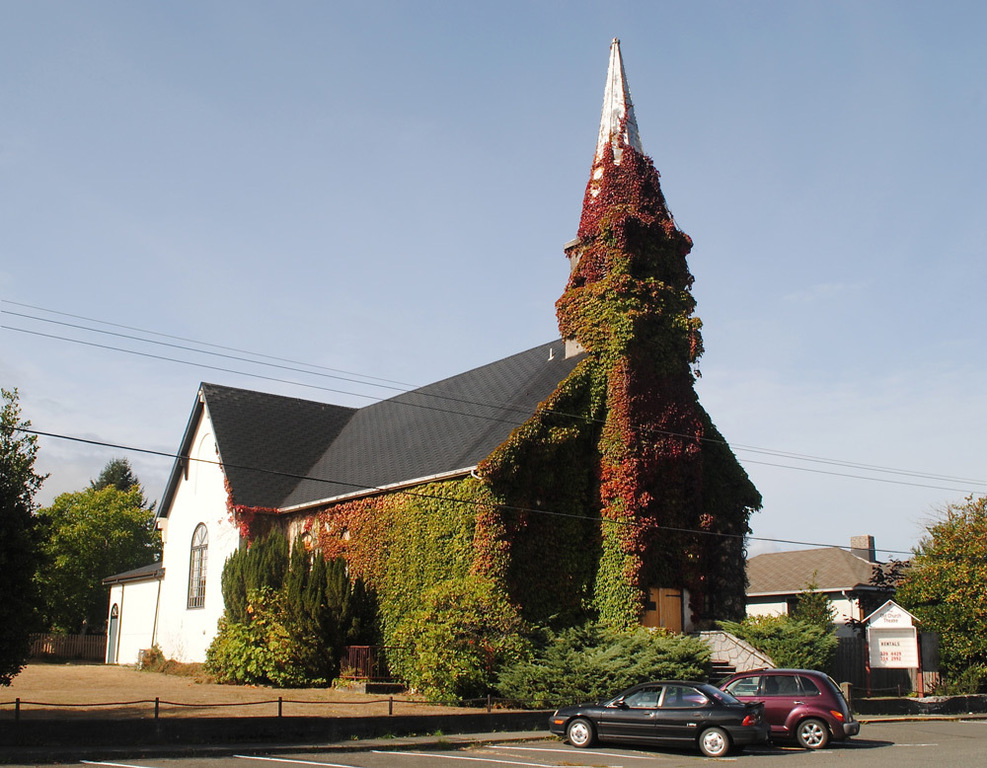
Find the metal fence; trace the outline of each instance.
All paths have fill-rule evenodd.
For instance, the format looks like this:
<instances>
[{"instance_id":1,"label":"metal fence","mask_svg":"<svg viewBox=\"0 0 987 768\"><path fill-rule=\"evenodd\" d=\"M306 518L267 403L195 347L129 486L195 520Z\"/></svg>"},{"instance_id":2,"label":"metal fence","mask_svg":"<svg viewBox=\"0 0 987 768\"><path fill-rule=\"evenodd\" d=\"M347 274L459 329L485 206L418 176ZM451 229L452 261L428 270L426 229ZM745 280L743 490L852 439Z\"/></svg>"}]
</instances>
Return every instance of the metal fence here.
<instances>
[{"instance_id":1,"label":"metal fence","mask_svg":"<svg viewBox=\"0 0 987 768\"><path fill-rule=\"evenodd\" d=\"M31 635L30 659L42 659L51 658L81 660L101 662L105 660L107 637L103 635L62 635L45 633Z\"/></svg>"},{"instance_id":2,"label":"metal fence","mask_svg":"<svg viewBox=\"0 0 987 768\"><path fill-rule=\"evenodd\" d=\"M381 682L388 682L393 680L387 662L387 653L398 648L382 646L348 646L341 662L341 677L345 679Z\"/></svg>"}]
</instances>

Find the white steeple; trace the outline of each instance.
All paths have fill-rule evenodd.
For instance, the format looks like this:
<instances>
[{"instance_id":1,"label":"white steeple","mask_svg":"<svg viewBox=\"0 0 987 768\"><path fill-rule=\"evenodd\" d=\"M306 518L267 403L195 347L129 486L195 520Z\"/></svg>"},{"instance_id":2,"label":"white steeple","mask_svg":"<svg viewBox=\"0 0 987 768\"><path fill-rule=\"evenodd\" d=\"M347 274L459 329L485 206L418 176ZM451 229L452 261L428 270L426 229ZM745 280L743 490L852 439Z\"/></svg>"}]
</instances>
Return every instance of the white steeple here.
<instances>
[{"instance_id":1,"label":"white steeple","mask_svg":"<svg viewBox=\"0 0 987 768\"><path fill-rule=\"evenodd\" d=\"M622 151L620 146L621 142L643 154L642 146L621 56L619 39L613 38L610 49L610 57L605 90L600 129L594 165L602 160L606 144L613 145L615 162L619 164Z\"/></svg>"}]
</instances>

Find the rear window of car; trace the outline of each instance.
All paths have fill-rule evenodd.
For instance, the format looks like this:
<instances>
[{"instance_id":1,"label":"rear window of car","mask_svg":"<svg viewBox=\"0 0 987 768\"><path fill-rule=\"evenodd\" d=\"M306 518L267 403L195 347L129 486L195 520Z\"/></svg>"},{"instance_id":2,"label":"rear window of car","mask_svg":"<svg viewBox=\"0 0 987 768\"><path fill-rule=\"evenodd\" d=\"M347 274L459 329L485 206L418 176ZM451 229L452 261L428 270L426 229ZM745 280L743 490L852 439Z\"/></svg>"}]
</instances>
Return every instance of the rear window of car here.
<instances>
[{"instance_id":1,"label":"rear window of car","mask_svg":"<svg viewBox=\"0 0 987 768\"><path fill-rule=\"evenodd\" d=\"M705 695L696 689L691 687L674 685L667 685L665 689L660 705L663 708L696 708L704 706L709 702Z\"/></svg>"},{"instance_id":2,"label":"rear window of car","mask_svg":"<svg viewBox=\"0 0 987 768\"><path fill-rule=\"evenodd\" d=\"M821 691L813 678L805 676L799 676L799 682L802 687L803 694L809 696L814 696L821 695Z\"/></svg>"},{"instance_id":3,"label":"rear window of car","mask_svg":"<svg viewBox=\"0 0 987 768\"><path fill-rule=\"evenodd\" d=\"M704 688L703 692L716 702L728 704L736 704L741 702L728 692L710 687L712 688Z\"/></svg>"}]
</instances>

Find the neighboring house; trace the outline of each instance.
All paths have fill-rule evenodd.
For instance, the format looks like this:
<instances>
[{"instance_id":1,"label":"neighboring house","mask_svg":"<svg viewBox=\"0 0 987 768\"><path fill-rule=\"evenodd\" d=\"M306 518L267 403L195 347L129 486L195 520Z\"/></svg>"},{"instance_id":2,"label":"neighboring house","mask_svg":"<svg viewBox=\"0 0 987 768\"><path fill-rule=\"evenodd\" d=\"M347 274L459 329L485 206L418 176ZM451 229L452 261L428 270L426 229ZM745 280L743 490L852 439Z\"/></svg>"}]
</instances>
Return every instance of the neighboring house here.
<instances>
[{"instance_id":1,"label":"neighboring house","mask_svg":"<svg viewBox=\"0 0 987 768\"><path fill-rule=\"evenodd\" d=\"M563 338L358 410L207 383L201 386L157 516L164 543L162 562L148 572L112 577L110 614L117 631L106 660L133 664L137 650L156 644L169 659L202 661L223 611L221 572L229 555L274 525L327 557L345 557L351 576L363 577L384 605L413 609L426 589L478 577L496 586L526 618L538 622L577 621L593 613L618 626L637 622L683 632L744 615L744 535L761 498L697 399L693 369L702 347L686 259L692 241L678 229L666 207L656 169L643 153L617 42L613 42L597 150L587 187L577 239L565 246L572 274L557 307Z\"/></svg>"},{"instance_id":2,"label":"neighboring house","mask_svg":"<svg viewBox=\"0 0 987 768\"><path fill-rule=\"evenodd\" d=\"M874 536L852 536L850 549L831 547L760 554L747 561L747 612L749 616L790 614L797 604L799 595L810 585L829 598L834 610L834 619L839 635L848 637L852 632L847 625L848 620L861 621L889 598L889 592L876 584L885 565L876 560Z\"/></svg>"}]
</instances>

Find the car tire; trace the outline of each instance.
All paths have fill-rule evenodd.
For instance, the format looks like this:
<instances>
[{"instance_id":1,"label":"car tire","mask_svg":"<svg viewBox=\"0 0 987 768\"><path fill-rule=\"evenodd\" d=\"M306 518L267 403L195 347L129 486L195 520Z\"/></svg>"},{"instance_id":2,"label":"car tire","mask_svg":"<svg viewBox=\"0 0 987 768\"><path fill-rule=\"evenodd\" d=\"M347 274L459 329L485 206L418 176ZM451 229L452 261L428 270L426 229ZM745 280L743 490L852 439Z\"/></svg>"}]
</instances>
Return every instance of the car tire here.
<instances>
[{"instance_id":1,"label":"car tire","mask_svg":"<svg viewBox=\"0 0 987 768\"><path fill-rule=\"evenodd\" d=\"M584 748L592 746L595 741L595 731L591 722L584 718L575 718L566 726L566 740L573 746L580 748Z\"/></svg>"},{"instance_id":2,"label":"car tire","mask_svg":"<svg viewBox=\"0 0 987 768\"><path fill-rule=\"evenodd\" d=\"M731 750L730 738L726 731L718 727L711 727L704 730L700 735L698 741L699 748L705 756L715 758L724 756Z\"/></svg>"},{"instance_id":3,"label":"car tire","mask_svg":"<svg viewBox=\"0 0 987 768\"><path fill-rule=\"evenodd\" d=\"M796 729L796 737L800 746L807 749L821 749L825 747L829 740L829 733L828 728L825 722L816 718L807 718L799 723Z\"/></svg>"}]
</instances>

